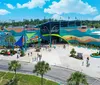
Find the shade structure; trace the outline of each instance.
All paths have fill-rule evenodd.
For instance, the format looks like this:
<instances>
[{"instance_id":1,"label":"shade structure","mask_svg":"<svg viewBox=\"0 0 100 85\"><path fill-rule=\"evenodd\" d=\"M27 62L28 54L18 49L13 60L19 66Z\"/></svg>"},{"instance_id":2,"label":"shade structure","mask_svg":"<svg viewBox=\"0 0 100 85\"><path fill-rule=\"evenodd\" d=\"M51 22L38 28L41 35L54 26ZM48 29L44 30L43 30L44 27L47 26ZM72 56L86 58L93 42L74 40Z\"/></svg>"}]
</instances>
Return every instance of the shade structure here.
<instances>
[{"instance_id":1,"label":"shade structure","mask_svg":"<svg viewBox=\"0 0 100 85\"><path fill-rule=\"evenodd\" d=\"M28 38L29 41L35 34L36 33L34 33L26 33L26 34Z\"/></svg>"},{"instance_id":2,"label":"shade structure","mask_svg":"<svg viewBox=\"0 0 100 85\"><path fill-rule=\"evenodd\" d=\"M30 43L32 38L36 33L32 32L34 33L26 33L26 35L28 39L27 38L27 43Z\"/></svg>"},{"instance_id":3,"label":"shade structure","mask_svg":"<svg viewBox=\"0 0 100 85\"><path fill-rule=\"evenodd\" d=\"M49 41L49 40L48 36L42 36L40 33L40 38L44 40Z\"/></svg>"},{"instance_id":4,"label":"shade structure","mask_svg":"<svg viewBox=\"0 0 100 85\"><path fill-rule=\"evenodd\" d=\"M14 44L17 46L18 46L22 47L23 45L23 36L21 36L21 38Z\"/></svg>"}]
</instances>

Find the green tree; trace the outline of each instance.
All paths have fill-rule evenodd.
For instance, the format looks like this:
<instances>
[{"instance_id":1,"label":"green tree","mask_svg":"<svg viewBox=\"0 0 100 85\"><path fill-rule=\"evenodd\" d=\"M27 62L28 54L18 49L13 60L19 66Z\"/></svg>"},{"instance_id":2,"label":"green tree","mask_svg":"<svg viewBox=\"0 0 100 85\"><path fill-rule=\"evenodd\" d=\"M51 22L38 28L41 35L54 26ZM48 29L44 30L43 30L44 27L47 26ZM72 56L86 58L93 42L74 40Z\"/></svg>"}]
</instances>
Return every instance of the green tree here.
<instances>
[{"instance_id":1,"label":"green tree","mask_svg":"<svg viewBox=\"0 0 100 85\"><path fill-rule=\"evenodd\" d=\"M8 46L13 46L16 41L14 37L15 36L10 35L5 38L5 42L9 43L8 44Z\"/></svg>"},{"instance_id":2,"label":"green tree","mask_svg":"<svg viewBox=\"0 0 100 85\"><path fill-rule=\"evenodd\" d=\"M35 65L35 70L34 68L33 73L36 73L37 75L40 74L41 76L41 85L43 85L43 78L44 74L48 72L48 71L52 69L50 68L49 64L44 61L41 61L39 62Z\"/></svg>"},{"instance_id":3,"label":"green tree","mask_svg":"<svg viewBox=\"0 0 100 85\"><path fill-rule=\"evenodd\" d=\"M16 72L19 68L20 70L21 65L18 61L14 60L9 63L8 64L8 70L13 71L14 71L15 75L16 78Z\"/></svg>"},{"instance_id":4,"label":"green tree","mask_svg":"<svg viewBox=\"0 0 100 85\"><path fill-rule=\"evenodd\" d=\"M70 51L71 57L75 57L76 52L74 48Z\"/></svg>"},{"instance_id":5,"label":"green tree","mask_svg":"<svg viewBox=\"0 0 100 85\"><path fill-rule=\"evenodd\" d=\"M78 85L83 84L84 85L88 85L88 83L86 77L83 73L77 71L77 72L72 73L69 79L67 80L68 84L69 85Z\"/></svg>"}]
</instances>

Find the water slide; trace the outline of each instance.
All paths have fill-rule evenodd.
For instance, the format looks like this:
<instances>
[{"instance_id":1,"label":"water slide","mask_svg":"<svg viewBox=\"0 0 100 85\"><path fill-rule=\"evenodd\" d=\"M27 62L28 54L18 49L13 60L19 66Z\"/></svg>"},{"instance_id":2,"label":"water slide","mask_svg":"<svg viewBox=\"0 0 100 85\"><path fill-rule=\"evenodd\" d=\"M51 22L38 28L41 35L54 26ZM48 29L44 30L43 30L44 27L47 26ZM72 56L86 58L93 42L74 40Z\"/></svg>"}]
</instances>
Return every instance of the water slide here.
<instances>
[{"instance_id":1,"label":"water slide","mask_svg":"<svg viewBox=\"0 0 100 85\"><path fill-rule=\"evenodd\" d=\"M43 37L45 38L47 36L51 36L49 35L54 36L55 36L60 38L67 42L69 44L70 44L65 38L61 38L63 37L57 34L44 34Z\"/></svg>"}]
</instances>

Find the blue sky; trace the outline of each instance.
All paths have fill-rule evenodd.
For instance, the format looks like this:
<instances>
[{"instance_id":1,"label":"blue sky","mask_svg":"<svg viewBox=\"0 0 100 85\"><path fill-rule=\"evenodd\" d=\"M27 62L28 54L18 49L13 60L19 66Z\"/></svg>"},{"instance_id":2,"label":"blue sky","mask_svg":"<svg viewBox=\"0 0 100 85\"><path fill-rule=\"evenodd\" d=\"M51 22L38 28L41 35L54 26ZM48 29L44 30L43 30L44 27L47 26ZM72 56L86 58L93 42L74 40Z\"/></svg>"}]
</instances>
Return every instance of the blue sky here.
<instances>
[{"instance_id":1,"label":"blue sky","mask_svg":"<svg viewBox=\"0 0 100 85\"><path fill-rule=\"evenodd\" d=\"M77 17L77 19L81 19L96 20L100 20L100 8L99 3L100 5L100 0L95 0L97 1L93 0L0 0L0 21L16 20L31 19L38 19L36 18L43 19L44 17L47 18L62 19L67 20L69 16L71 20L72 19L76 19L74 18Z\"/></svg>"}]
</instances>

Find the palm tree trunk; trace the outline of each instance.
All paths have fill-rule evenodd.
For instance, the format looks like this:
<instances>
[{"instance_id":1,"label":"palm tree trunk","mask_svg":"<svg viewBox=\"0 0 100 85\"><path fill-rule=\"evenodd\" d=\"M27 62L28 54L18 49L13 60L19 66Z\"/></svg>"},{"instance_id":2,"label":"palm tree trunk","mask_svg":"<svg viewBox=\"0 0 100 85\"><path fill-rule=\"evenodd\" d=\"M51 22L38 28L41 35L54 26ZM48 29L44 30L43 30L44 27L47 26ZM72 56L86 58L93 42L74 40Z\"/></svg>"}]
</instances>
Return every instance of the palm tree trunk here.
<instances>
[{"instance_id":1,"label":"palm tree trunk","mask_svg":"<svg viewBox=\"0 0 100 85\"><path fill-rule=\"evenodd\" d=\"M41 75L41 85L43 85L43 75Z\"/></svg>"},{"instance_id":2,"label":"palm tree trunk","mask_svg":"<svg viewBox=\"0 0 100 85\"><path fill-rule=\"evenodd\" d=\"M15 79L16 77L16 69L15 71Z\"/></svg>"},{"instance_id":3,"label":"palm tree trunk","mask_svg":"<svg viewBox=\"0 0 100 85\"><path fill-rule=\"evenodd\" d=\"M14 43L12 43L12 48L14 52Z\"/></svg>"},{"instance_id":4,"label":"palm tree trunk","mask_svg":"<svg viewBox=\"0 0 100 85\"><path fill-rule=\"evenodd\" d=\"M79 82L76 82L76 85L79 85Z\"/></svg>"}]
</instances>

